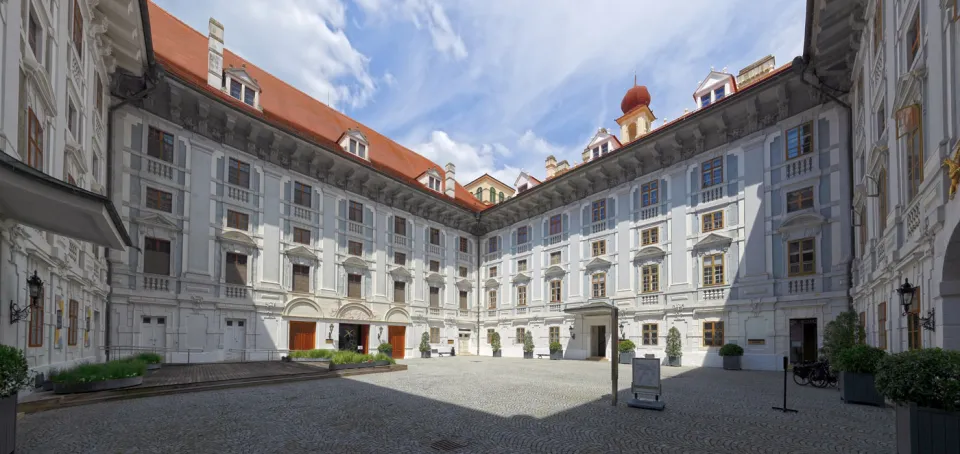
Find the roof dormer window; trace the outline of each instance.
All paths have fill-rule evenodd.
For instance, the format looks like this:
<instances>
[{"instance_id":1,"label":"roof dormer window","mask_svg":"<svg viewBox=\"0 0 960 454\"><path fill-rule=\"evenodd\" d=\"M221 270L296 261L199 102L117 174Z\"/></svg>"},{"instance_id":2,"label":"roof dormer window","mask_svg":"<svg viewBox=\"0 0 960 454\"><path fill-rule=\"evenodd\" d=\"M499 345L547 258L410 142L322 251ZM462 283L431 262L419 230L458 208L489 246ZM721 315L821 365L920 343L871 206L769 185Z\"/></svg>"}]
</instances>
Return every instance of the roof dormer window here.
<instances>
[{"instance_id":1,"label":"roof dormer window","mask_svg":"<svg viewBox=\"0 0 960 454\"><path fill-rule=\"evenodd\" d=\"M429 175L428 180L428 187L433 190L439 192L441 191L441 183L440 179Z\"/></svg>"},{"instance_id":2,"label":"roof dormer window","mask_svg":"<svg viewBox=\"0 0 960 454\"><path fill-rule=\"evenodd\" d=\"M725 96L725 88L726 87L722 86L714 90L714 97L715 101L717 101L721 99Z\"/></svg>"},{"instance_id":3,"label":"roof dormer window","mask_svg":"<svg viewBox=\"0 0 960 454\"><path fill-rule=\"evenodd\" d=\"M350 138L349 152L361 158L366 159L366 145L358 140Z\"/></svg>"},{"instance_id":4,"label":"roof dormer window","mask_svg":"<svg viewBox=\"0 0 960 454\"><path fill-rule=\"evenodd\" d=\"M244 66L240 68L229 68L224 71L224 85L230 96L252 107L259 109L259 95L260 90L256 80L251 77Z\"/></svg>"},{"instance_id":5,"label":"roof dormer window","mask_svg":"<svg viewBox=\"0 0 960 454\"><path fill-rule=\"evenodd\" d=\"M360 130L356 128L350 128L344 132L338 140L338 142L343 149L345 151L364 160L369 160L369 142L365 134Z\"/></svg>"},{"instance_id":6,"label":"roof dormer window","mask_svg":"<svg viewBox=\"0 0 960 454\"><path fill-rule=\"evenodd\" d=\"M700 97L701 107L705 107L709 105L711 102L711 97L710 93L708 93Z\"/></svg>"},{"instance_id":7,"label":"roof dormer window","mask_svg":"<svg viewBox=\"0 0 960 454\"><path fill-rule=\"evenodd\" d=\"M246 104L252 107L256 107L256 91L250 87L245 86L244 84L234 79L230 79L230 95L236 99L243 101Z\"/></svg>"}]
</instances>

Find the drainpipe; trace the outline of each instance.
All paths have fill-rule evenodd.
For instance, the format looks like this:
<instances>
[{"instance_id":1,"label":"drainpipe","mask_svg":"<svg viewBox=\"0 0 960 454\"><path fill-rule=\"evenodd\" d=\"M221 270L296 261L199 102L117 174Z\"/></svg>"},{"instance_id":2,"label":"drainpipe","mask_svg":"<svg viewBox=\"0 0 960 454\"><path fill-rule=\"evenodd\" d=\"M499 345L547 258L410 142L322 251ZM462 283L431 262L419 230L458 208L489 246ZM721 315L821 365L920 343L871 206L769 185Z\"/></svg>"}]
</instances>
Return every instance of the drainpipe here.
<instances>
[{"instance_id":1,"label":"drainpipe","mask_svg":"<svg viewBox=\"0 0 960 454\"><path fill-rule=\"evenodd\" d=\"M806 79L805 75L808 71L809 56L797 57L793 60L793 71L799 76L801 82L817 90L846 110L848 124L847 145L847 154L852 155L853 139L853 118L851 105L843 101L836 96L829 92L824 90L822 83L814 84ZM852 296L853 284L852 274L853 264L853 256L847 265L847 277L849 285L848 298L848 310L853 310L853 300ZM849 231L852 256L856 243L855 230L853 226L853 208L851 205L851 225ZM851 160L848 166L848 176L850 185L846 188L852 199L852 187L854 180L853 162ZM811 70L811 74L820 82L819 77Z\"/></svg>"},{"instance_id":2,"label":"drainpipe","mask_svg":"<svg viewBox=\"0 0 960 454\"><path fill-rule=\"evenodd\" d=\"M477 312L477 356L480 356L481 332L481 325L480 316L482 300L481 273L481 237L478 233L476 236L477 249L476 247L477 255L477 274L476 272L477 287L476 298L477 302L476 306ZM478 212L475 216L477 227L477 231L480 231L480 215Z\"/></svg>"}]
</instances>

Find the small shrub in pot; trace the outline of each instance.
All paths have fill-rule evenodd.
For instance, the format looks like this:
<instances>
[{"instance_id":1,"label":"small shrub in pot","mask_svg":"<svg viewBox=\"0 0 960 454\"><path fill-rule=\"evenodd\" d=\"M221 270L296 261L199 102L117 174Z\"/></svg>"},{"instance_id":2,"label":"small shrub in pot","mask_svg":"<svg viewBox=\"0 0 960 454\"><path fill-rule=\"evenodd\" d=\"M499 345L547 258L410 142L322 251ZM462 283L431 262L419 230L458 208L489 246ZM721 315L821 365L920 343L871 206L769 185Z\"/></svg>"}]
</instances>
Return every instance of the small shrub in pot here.
<instances>
[{"instance_id":1,"label":"small shrub in pot","mask_svg":"<svg viewBox=\"0 0 960 454\"><path fill-rule=\"evenodd\" d=\"M563 353L562 344L559 342L552 342L549 344L550 356L550 360L558 360L563 358Z\"/></svg>"},{"instance_id":2,"label":"small shrub in pot","mask_svg":"<svg viewBox=\"0 0 960 454\"><path fill-rule=\"evenodd\" d=\"M679 330L675 327L671 327L668 333L665 352L668 358L668 365L673 366L681 366L682 346Z\"/></svg>"},{"instance_id":3,"label":"small shrub in pot","mask_svg":"<svg viewBox=\"0 0 960 454\"><path fill-rule=\"evenodd\" d=\"M883 397L875 388L875 376L879 363L887 355L884 351L878 348L862 344L858 344L842 350L835 355L835 362L830 366L840 372L840 386L843 400L848 403L861 403L882 406L885 402Z\"/></svg>"},{"instance_id":4,"label":"small shrub in pot","mask_svg":"<svg viewBox=\"0 0 960 454\"><path fill-rule=\"evenodd\" d=\"M624 339L619 341L618 345L619 359L619 364L631 364L635 354L636 345L632 340Z\"/></svg>"},{"instance_id":5,"label":"small shrub in pot","mask_svg":"<svg viewBox=\"0 0 960 454\"><path fill-rule=\"evenodd\" d=\"M31 379L27 361L23 352L17 348L0 344L0 452L5 453L13 452L16 446L17 396L19 391L30 385Z\"/></svg>"},{"instance_id":6,"label":"small shrub in pot","mask_svg":"<svg viewBox=\"0 0 960 454\"><path fill-rule=\"evenodd\" d=\"M533 359L533 352L535 348L532 333L526 331L524 338L523 345L524 359Z\"/></svg>"},{"instance_id":7,"label":"small shrub in pot","mask_svg":"<svg viewBox=\"0 0 960 454\"><path fill-rule=\"evenodd\" d=\"M421 337L421 341L419 345L419 349L422 358L430 358L431 349L429 344L430 338L430 333L424 332Z\"/></svg>"},{"instance_id":8,"label":"small shrub in pot","mask_svg":"<svg viewBox=\"0 0 960 454\"><path fill-rule=\"evenodd\" d=\"M393 347L392 344L383 342L379 345L377 349L379 353L381 353L392 358Z\"/></svg>"},{"instance_id":9,"label":"small shrub in pot","mask_svg":"<svg viewBox=\"0 0 960 454\"><path fill-rule=\"evenodd\" d=\"M723 345L719 351L719 355L723 358L723 368L726 370L741 370L742 366L742 362L741 362L744 351L742 347L736 344L730 343Z\"/></svg>"},{"instance_id":10,"label":"small shrub in pot","mask_svg":"<svg viewBox=\"0 0 960 454\"><path fill-rule=\"evenodd\" d=\"M493 354L493 357L501 357L501 341L499 333L495 332L491 336L491 346Z\"/></svg>"}]
</instances>

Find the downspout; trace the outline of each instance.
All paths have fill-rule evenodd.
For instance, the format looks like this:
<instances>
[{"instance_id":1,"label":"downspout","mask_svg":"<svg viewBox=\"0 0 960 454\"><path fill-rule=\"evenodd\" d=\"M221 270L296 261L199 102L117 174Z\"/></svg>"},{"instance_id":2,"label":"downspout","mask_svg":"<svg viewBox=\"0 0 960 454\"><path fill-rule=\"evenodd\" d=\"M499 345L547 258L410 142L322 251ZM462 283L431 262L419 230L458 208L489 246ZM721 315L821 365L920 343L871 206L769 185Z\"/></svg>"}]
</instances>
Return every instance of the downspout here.
<instances>
[{"instance_id":1,"label":"downspout","mask_svg":"<svg viewBox=\"0 0 960 454\"><path fill-rule=\"evenodd\" d=\"M476 296L477 302L477 356L480 356L481 334L481 323L480 316L482 301L481 272L481 236L476 234L477 268L476 272L477 288ZM480 212L475 215L478 231L480 231Z\"/></svg>"},{"instance_id":2,"label":"downspout","mask_svg":"<svg viewBox=\"0 0 960 454\"><path fill-rule=\"evenodd\" d=\"M114 112L132 102L138 101L148 96L152 91L156 89L164 78L164 74L155 61L152 40L152 35L149 18L147 0L138 0L146 52L145 88L129 97L125 98L108 108L107 131L107 138L106 193L108 198L112 198L113 184L113 161L114 145L113 134ZM106 257L108 293L105 305L104 327L105 333L104 338L105 356L106 360L110 361L111 331L111 303L113 295L113 269L107 248L104 248L104 259Z\"/></svg>"}]
</instances>

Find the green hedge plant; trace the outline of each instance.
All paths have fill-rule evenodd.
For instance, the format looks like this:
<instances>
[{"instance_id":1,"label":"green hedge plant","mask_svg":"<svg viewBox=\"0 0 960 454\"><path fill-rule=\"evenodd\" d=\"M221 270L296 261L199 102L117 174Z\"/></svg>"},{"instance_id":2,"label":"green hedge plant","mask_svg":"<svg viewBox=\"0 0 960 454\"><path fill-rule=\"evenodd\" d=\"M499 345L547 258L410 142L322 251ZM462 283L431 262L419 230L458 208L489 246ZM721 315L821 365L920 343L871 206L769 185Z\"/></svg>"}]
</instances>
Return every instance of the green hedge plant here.
<instances>
[{"instance_id":1,"label":"green hedge plant","mask_svg":"<svg viewBox=\"0 0 960 454\"><path fill-rule=\"evenodd\" d=\"M532 334L533 333L527 332L524 337L523 350L526 353L530 353L534 351L535 347Z\"/></svg>"},{"instance_id":2,"label":"green hedge plant","mask_svg":"<svg viewBox=\"0 0 960 454\"><path fill-rule=\"evenodd\" d=\"M668 333L666 344L666 353L668 357L674 357L678 358L682 357L682 345L679 330L675 327L671 327Z\"/></svg>"},{"instance_id":3,"label":"green hedge plant","mask_svg":"<svg viewBox=\"0 0 960 454\"><path fill-rule=\"evenodd\" d=\"M160 364L164 361L164 357L158 353L146 352L140 354L134 358L137 360L143 361L147 364Z\"/></svg>"},{"instance_id":4,"label":"green hedge plant","mask_svg":"<svg viewBox=\"0 0 960 454\"><path fill-rule=\"evenodd\" d=\"M745 350L740 346L736 344L729 343L724 345L723 345L719 351L719 356L743 356Z\"/></svg>"},{"instance_id":5,"label":"green hedge plant","mask_svg":"<svg viewBox=\"0 0 960 454\"><path fill-rule=\"evenodd\" d=\"M105 363L84 363L62 371L50 378L54 383L71 384L76 384L96 382L143 376L146 371L146 363L138 359L122 359L110 361Z\"/></svg>"},{"instance_id":6,"label":"green hedge plant","mask_svg":"<svg viewBox=\"0 0 960 454\"><path fill-rule=\"evenodd\" d=\"M618 348L619 353L627 353L634 352L636 348L635 343L631 340L625 339L619 341Z\"/></svg>"},{"instance_id":7,"label":"green hedge plant","mask_svg":"<svg viewBox=\"0 0 960 454\"><path fill-rule=\"evenodd\" d=\"M392 344L388 343L382 343L377 348L378 352L386 354L392 352L393 348Z\"/></svg>"},{"instance_id":8,"label":"green hedge plant","mask_svg":"<svg viewBox=\"0 0 960 454\"><path fill-rule=\"evenodd\" d=\"M31 379L28 364L24 354L20 349L13 347L4 345L0 345L0 398L4 398L12 396L16 396L19 391L29 386Z\"/></svg>"},{"instance_id":9,"label":"green hedge plant","mask_svg":"<svg viewBox=\"0 0 960 454\"><path fill-rule=\"evenodd\" d=\"M846 311L837 316L836 319L828 323L824 330L823 353L833 368L837 361L837 356L840 352L857 344L860 337L859 318L858 314L852 311Z\"/></svg>"},{"instance_id":10,"label":"green hedge plant","mask_svg":"<svg viewBox=\"0 0 960 454\"><path fill-rule=\"evenodd\" d=\"M382 353L378 353L375 355L365 354L349 351L335 351L331 357L331 363L336 365L351 364L361 364L376 361L386 361L391 364L395 364L395 360Z\"/></svg>"},{"instance_id":11,"label":"green hedge plant","mask_svg":"<svg viewBox=\"0 0 960 454\"><path fill-rule=\"evenodd\" d=\"M424 332L421 337L421 341L419 345L419 352L430 352L430 333Z\"/></svg>"},{"instance_id":12,"label":"green hedge plant","mask_svg":"<svg viewBox=\"0 0 960 454\"><path fill-rule=\"evenodd\" d=\"M562 344L559 342L550 342L549 347L550 353L554 353L562 351Z\"/></svg>"},{"instance_id":13,"label":"green hedge plant","mask_svg":"<svg viewBox=\"0 0 960 454\"><path fill-rule=\"evenodd\" d=\"M500 351L502 346L501 345L501 339L499 333L495 332L491 334L491 347L493 351Z\"/></svg>"},{"instance_id":14,"label":"green hedge plant","mask_svg":"<svg viewBox=\"0 0 960 454\"><path fill-rule=\"evenodd\" d=\"M875 378L876 390L885 397L899 404L904 405L912 402L921 407L926 407L948 411L960 411L960 352L935 348L929 348L903 352L883 357L879 362Z\"/></svg>"},{"instance_id":15,"label":"green hedge plant","mask_svg":"<svg viewBox=\"0 0 960 454\"><path fill-rule=\"evenodd\" d=\"M332 357L336 350L328 349L314 349L310 350L298 350L289 352L289 357L294 358L308 358L313 359L326 358L328 359Z\"/></svg>"},{"instance_id":16,"label":"green hedge plant","mask_svg":"<svg viewBox=\"0 0 960 454\"><path fill-rule=\"evenodd\" d=\"M837 370L851 373L876 374L880 362L887 355L884 351L878 348L862 344L855 345L840 351L836 356L836 363L831 363L831 367L835 367Z\"/></svg>"}]
</instances>

